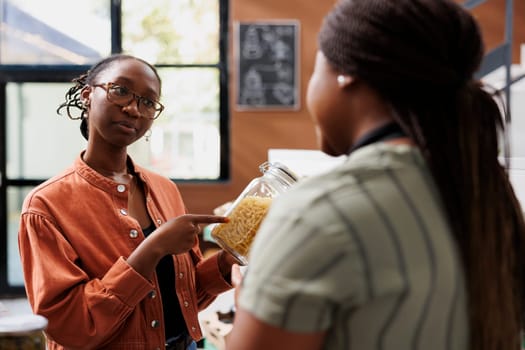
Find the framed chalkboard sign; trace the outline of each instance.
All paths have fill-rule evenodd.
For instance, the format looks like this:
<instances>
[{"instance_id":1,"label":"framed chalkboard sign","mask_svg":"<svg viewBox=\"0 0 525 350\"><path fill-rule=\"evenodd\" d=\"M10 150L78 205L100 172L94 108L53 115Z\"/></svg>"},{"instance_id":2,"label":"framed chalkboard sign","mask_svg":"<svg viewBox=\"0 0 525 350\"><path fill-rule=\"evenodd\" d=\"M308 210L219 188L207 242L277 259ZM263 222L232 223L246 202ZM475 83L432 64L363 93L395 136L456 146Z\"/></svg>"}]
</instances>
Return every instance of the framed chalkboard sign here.
<instances>
[{"instance_id":1,"label":"framed chalkboard sign","mask_svg":"<svg viewBox=\"0 0 525 350\"><path fill-rule=\"evenodd\" d=\"M236 23L235 39L237 75L238 78L236 104L238 110L277 109L299 109L299 21L292 21L250 22L240 22Z\"/></svg>"}]
</instances>

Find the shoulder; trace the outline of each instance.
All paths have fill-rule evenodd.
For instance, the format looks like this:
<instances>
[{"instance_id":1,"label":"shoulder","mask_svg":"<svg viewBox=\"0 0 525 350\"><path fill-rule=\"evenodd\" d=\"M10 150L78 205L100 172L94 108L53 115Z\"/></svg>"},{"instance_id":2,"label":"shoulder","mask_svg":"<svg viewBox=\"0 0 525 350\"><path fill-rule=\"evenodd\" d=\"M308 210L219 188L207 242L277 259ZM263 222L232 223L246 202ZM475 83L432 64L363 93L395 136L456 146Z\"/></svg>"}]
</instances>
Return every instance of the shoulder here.
<instances>
[{"instance_id":1,"label":"shoulder","mask_svg":"<svg viewBox=\"0 0 525 350\"><path fill-rule=\"evenodd\" d=\"M378 220L383 212L395 216L399 209L400 203L408 197L424 194L428 194L425 198L432 199L431 183L424 164L417 150L405 147L392 147L385 144L378 147L365 147L361 152L353 154L343 163L325 173L301 180L288 191L275 199L257 234L254 245L255 255L273 254L277 251L289 250L283 253L288 255L295 247L304 246L304 242L317 242L312 247L311 254L323 254L323 250L343 250L347 242L346 247L352 247L363 231L360 228ZM418 189L412 194L408 189L414 187Z\"/></svg>"},{"instance_id":2,"label":"shoulder","mask_svg":"<svg viewBox=\"0 0 525 350\"><path fill-rule=\"evenodd\" d=\"M389 169L402 169L414 166L412 150L408 148L390 147L386 145L373 145L362 148L353 153L342 163L321 174L302 179L288 191L276 199L270 211L272 215L282 214L289 218L295 214L302 217L305 212L312 214L321 211L322 215L326 218L325 214L330 215L334 206L341 202L347 207L352 206L355 202L353 198L360 195L365 190L377 188L376 185L384 182Z\"/></svg>"},{"instance_id":3,"label":"shoulder","mask_svg":"<svg viewBox=\"0 0 525 350\"><path fill-rule=\"evenodd\" d=\"M36 207L46 201L58 197L62 199L67 198L75 186L76 181L75 176L75 171L73 167L71 167L38 185L34 188L26 195L22 209L23 212L32 207Z\"/></svg>"}]
</instances>

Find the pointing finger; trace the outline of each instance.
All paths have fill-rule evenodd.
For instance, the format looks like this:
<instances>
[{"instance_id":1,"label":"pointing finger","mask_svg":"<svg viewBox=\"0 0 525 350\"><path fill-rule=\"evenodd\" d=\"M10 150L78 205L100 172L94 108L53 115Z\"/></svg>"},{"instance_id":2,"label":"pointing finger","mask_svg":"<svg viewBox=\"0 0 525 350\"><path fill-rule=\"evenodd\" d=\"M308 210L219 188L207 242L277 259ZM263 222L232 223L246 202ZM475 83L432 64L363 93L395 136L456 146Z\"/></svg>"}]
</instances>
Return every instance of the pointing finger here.
<instances>
[{"instance_id":1,"label":"pointing finger","mask_svg":"<svg viewBox=\"0 0 525 350\"><path fill-rule=\"evenodd\" d=\"M207 215L191 214L187 214L187 215L192 223L197 224L201 224L222 223L226 223L230 220L225 216Z\"/></svg>"}]
</instances>

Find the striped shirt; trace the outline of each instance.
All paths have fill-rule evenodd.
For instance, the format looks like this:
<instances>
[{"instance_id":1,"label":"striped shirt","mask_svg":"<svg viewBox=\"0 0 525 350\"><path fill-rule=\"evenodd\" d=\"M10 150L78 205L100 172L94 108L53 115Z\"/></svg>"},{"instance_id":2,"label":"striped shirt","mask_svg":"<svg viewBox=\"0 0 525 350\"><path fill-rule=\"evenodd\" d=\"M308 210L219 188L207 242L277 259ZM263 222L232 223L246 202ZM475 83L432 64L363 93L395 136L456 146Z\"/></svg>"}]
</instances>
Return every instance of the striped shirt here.
<instances>
[{"instance_id":1,"label":"striped shirt","mask_svg":"<svg viewBox=\"0 0 525 350\"><path fill-rule=\"evenodd\" d=\"M376 143L354 151L343 164L325 174L305 179L275 200L255 239L238 304L259 319L275 326L291 331L303 332L328 331L324 349L380 349L384 350L416 349L435 350L468 348L468 334L466 288L460 258L437 189L425 162L417 149L410 146Z\"/></svg>"}]
</instances>

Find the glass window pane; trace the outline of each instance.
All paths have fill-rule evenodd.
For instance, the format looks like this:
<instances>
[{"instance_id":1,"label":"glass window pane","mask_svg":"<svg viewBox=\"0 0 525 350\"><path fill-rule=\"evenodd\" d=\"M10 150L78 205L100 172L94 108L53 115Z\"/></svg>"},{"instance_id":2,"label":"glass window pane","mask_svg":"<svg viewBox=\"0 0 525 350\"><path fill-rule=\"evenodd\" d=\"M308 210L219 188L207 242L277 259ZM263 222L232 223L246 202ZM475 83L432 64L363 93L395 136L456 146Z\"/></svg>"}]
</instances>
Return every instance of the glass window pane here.
<instances>
[{"instance_id":1,"label":"glass window pane","mask_svg":"<svg viewBox=\"0 0 525 350\"><path fill-rule=\"evenodd\" d=\"M111 47L110 9L108 0L73 1L69 0L16 0L8 1L0 0L1 5L0 58L0 64L91 64L110 53Z\"/></svg>"},{"instance_id":2,"label":"glass window pane","mask_svg":"<svg viewBox=\"0 0 525 350\"><path fill-rule=\"evenodd\" d=\"M8 284L11 286L23 286L24 284L22 271L18 247L18 232L21 208L25 197L33 187L8 187L7 192L7 225L8 223L7 232L7 262L8 266L7 270Z\"/></svg>"},{"instance_id":3,"label":"glass window pane","mask_svg":"<svg viewBox=\"0 0 525 350\"><path fill-rule=\"evenodd\" d=\"M86 143L79 131L80 122L76 120L70 120L66 115L58 116L55 109L64 101L64 96L71 83L7 83L7 101L6 105L7 113L7 166L6 173L8 178L45 179L51 177L71 164L73 160L85 146Z\"/></svg>"},{"instance_id":4,"label":"glass window pane","mask_svg":"<svg viewBox=\"0 0 525 350\"><path fill-rule=\"evenodd\" d=\"M152 135L149 141L140 140L130 147L130 153L137 162L171 178L187 179L191 178L200 179L217 179L220 175L219 92L219 70L212 68L163 68L158 70L162 80L162 95L161 100L166 108L152 126Z\"/></svg>"},{"instance_id":5,"label":"glass window pane","mask_svg":"<svg viewBox=\"0 0 525 350\"><path fill-rule=\"evenodd\" d=\"M219 60L219 0L129 0L122 2L122 41L123 51L144 58L150 62L158 64L163 63L167 64L188 63L192 64L209 63L216 64Z\"/></svg>"}]
</instances>

